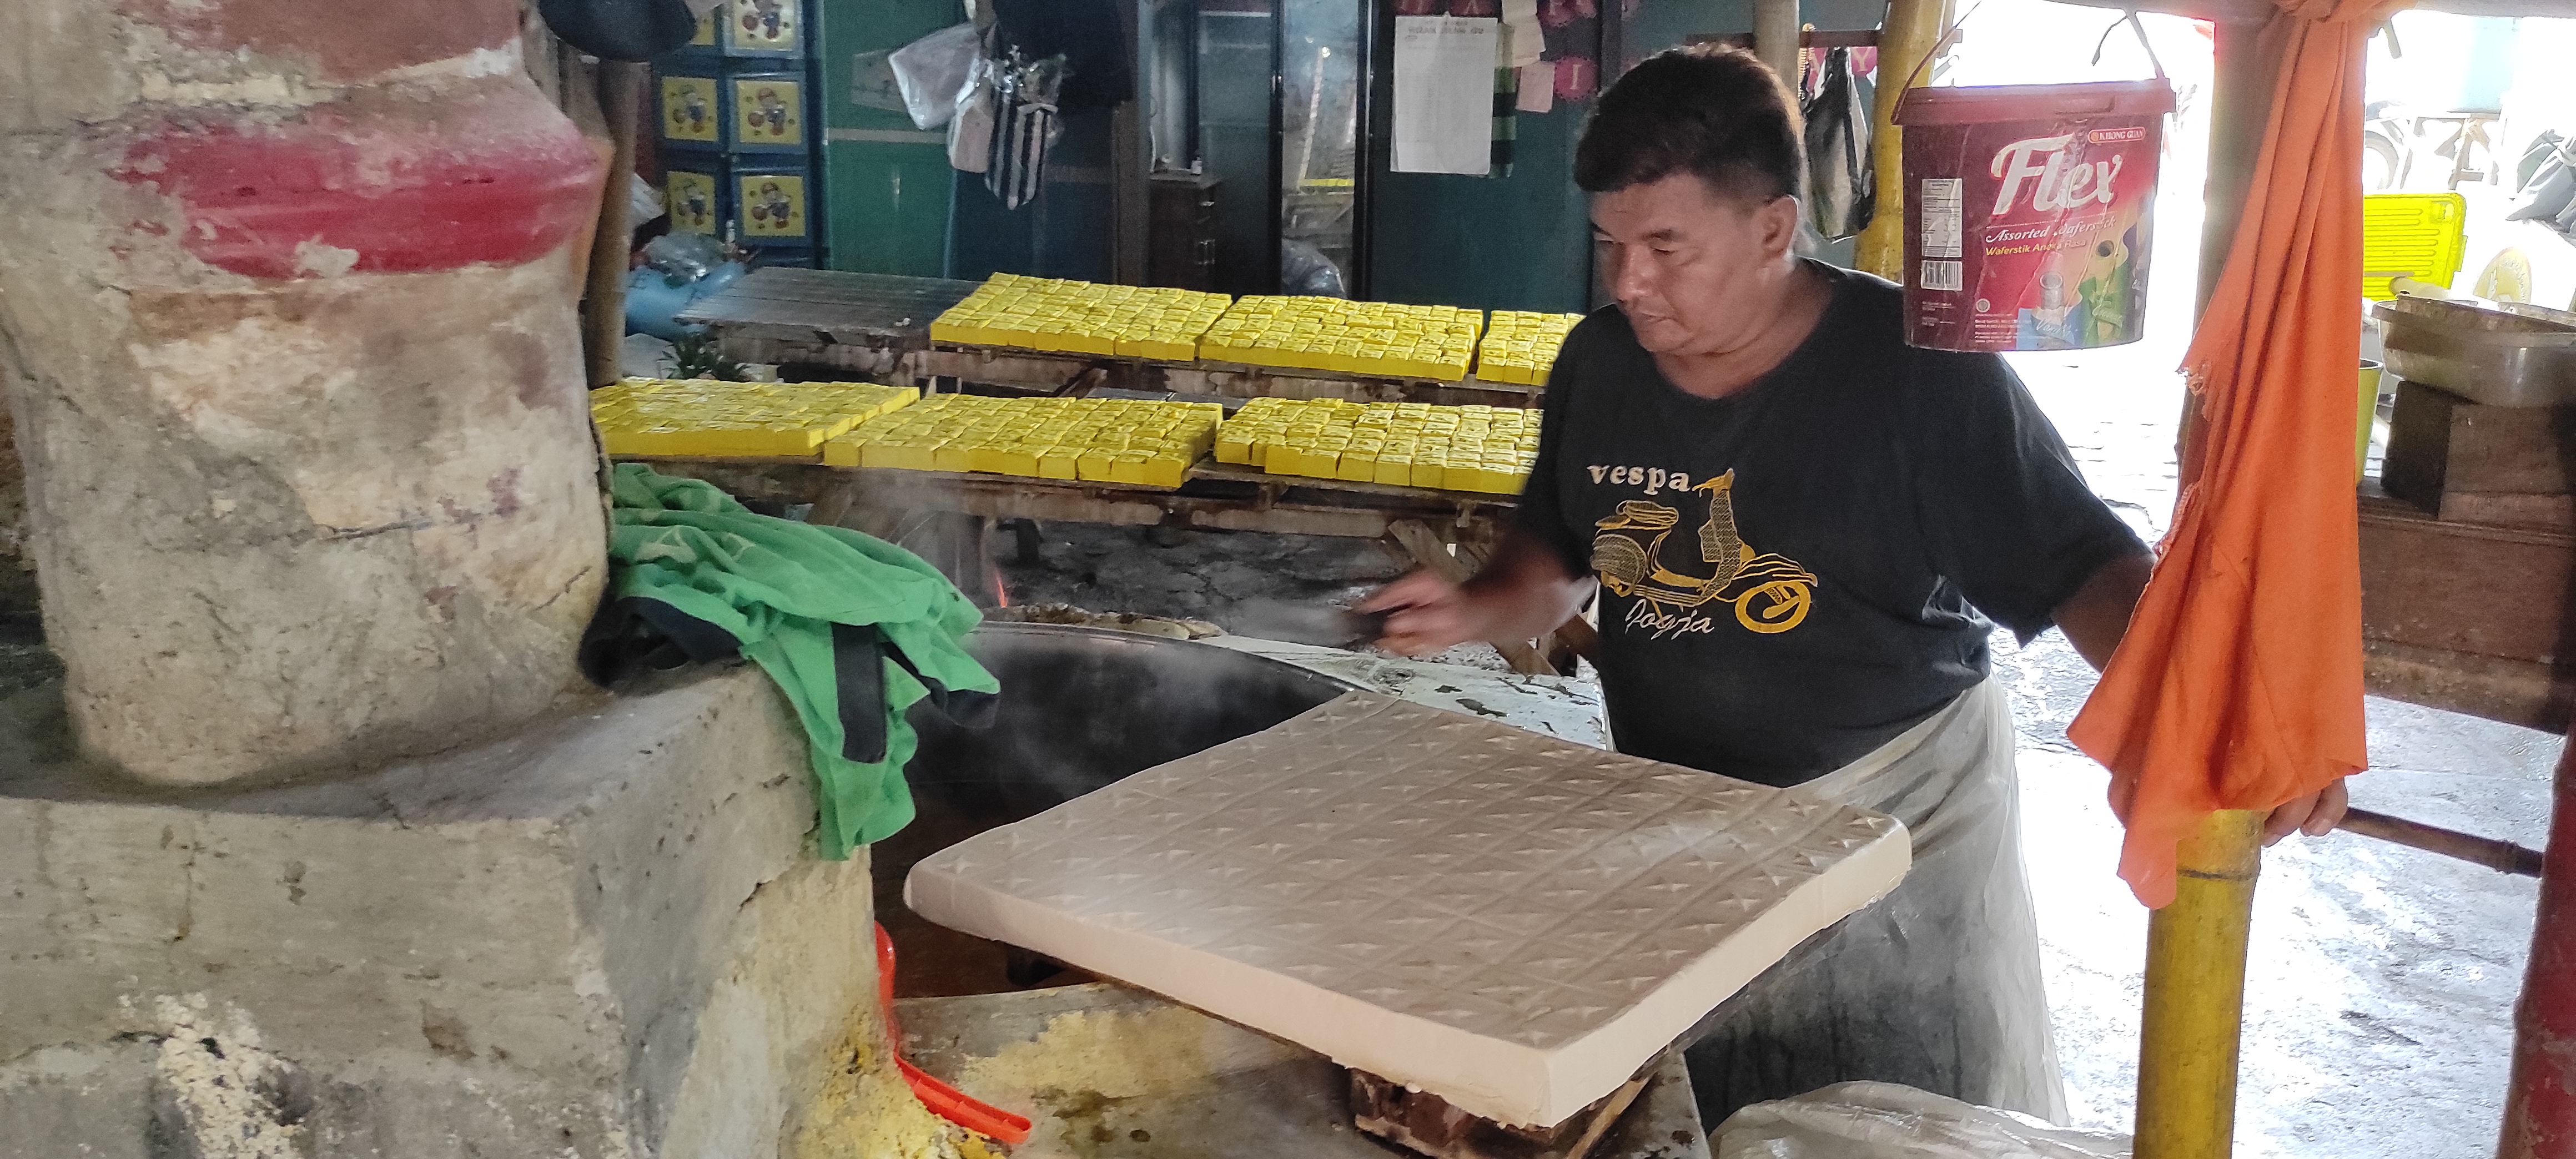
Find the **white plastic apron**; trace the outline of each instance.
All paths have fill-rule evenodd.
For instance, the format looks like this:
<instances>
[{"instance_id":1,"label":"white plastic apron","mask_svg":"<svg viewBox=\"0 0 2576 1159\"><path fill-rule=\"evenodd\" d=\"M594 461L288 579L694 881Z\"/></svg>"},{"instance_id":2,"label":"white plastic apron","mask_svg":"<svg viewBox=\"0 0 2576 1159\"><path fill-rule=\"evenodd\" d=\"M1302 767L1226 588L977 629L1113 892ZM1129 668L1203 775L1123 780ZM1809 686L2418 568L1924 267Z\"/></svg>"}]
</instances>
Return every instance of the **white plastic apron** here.
<instances>
[{"instance_id":1,"label":"white plastic apron","mask_svg":"<svg viewBox=\"0 0 2576 1159\"><path fill-rule=\"evenodd\" d=\"M1991 678L1871 754L1796 789L1825 799L1894 816L1911 831L1914 866L1893 893L1803 943L1699 1023L1682 1041L1704 1122L1718 1124L1739 1107L1855 1080L1889 1082L2064 1123L2066 1110L2042 979L2035 916L2019 846L2014 730L2007 696Z\"/></svg>"}]
</instances>

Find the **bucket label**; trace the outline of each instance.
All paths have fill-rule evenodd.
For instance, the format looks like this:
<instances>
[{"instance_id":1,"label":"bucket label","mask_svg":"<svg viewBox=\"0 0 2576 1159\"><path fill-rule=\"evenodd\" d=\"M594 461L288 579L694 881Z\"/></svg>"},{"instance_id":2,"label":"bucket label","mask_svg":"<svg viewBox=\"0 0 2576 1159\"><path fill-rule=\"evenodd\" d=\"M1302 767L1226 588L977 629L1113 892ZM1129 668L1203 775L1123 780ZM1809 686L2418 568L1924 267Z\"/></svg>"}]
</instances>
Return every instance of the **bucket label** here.
<instances>
[{"instance_id":1,"label":"bucket label","mask_svg":"<svg viewBox=\"0 0 2576 1159\"><path fill-rule=\"evenodd\" d=\"M1910 193L1906 301L1909 343L1938 350L1987 351L2092 348L2136 341L2141 333L2162 116L2108 115L1909 125L1904 131L1904 167Z\"/></svg>"}]
</instances>

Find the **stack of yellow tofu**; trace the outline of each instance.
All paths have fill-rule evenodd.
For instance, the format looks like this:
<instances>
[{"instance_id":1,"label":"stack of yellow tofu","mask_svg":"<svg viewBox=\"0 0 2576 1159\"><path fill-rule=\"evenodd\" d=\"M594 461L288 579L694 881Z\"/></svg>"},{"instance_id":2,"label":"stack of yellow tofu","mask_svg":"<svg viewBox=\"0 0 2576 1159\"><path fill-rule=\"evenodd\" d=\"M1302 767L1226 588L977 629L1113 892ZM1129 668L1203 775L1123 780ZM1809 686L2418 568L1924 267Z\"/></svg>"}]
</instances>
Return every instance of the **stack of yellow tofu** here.
<instances>
[{"instance_id":1,"label":"stack of yellow tofu","mask_svg":"<svg viewBox=\"0 0 2576 1159\"><path fill-rule=\"evenodd\" d=\"M1046 479L1110 482L1165 487L1180 487L1190 467L1212 447L1223 414L1220 405L1142 400L1008 399L942 394L873 420L824 444L824 462L834 465L1001 474Z\"/></svg>"},{"instance_id":2,"label":"stack of yellow tofu","mask_svg":"<svg viewBox=\"0 0 2576 1159\"><path fill-rule=\"evenodd\" d=\"M1199 340L1201 358L1247 364L1378 376L1458 381L1467 375L1482 327L1482 313L1476 310L1313 297L1248 296L1237 301Z\"/></svg>"},{"instance_id":3,"label":"stack of yellow tofu","mask_svg":"<svg viewBox=\"0 0 2576 1159\"><path fill-rule=\"evenodd\" d=\"M1214 453L1219 462L1255 466L1270 474L1501 494L1518 494L1528 476L1537 448L1539 411L1479 406L1448 407L1414 403L1355 403L1338 400L1291 400L1261 398L1250 401L1218 431Z\"/></svg>"},{"instance_id":4,"label":"stack of yellow tofu","mask_svg":"<svg viewBox=\"0 0 2576 1159\"><path fill-rule=\"evenodd\" d=\"M609 455L627 456L809 457L828 440L870 419L902 408L920 397L917 388L858 383L770 383L629 378L591 393L592 413Z\"/></svg>"},{"instance_id":5,"label":"stack of yellow tofu","mask_svg":"<svg viewBox=\"0 0 2576 1159\"><path fill-rule=\"evenodd\" d=\"M1495 310L1477 351L1476 377L1483 382L1545 385L1564 337L1583 316L1575 314L1550 314Z\"/></svg>"},{"instance_id":6,"label":"stack of yellow tofu","mask_svg":"<svg viewBox=\"0 0 2576 1159\"><path fill-rule=\"evenodd\" d=\"M1034 350L1189 361L1198 357L1198 339L1232 302L1227 295L1158 287L1117 286L998 273L932 323L929 336L936 342L1016 347Z\"/></svg>"}]
</instances>

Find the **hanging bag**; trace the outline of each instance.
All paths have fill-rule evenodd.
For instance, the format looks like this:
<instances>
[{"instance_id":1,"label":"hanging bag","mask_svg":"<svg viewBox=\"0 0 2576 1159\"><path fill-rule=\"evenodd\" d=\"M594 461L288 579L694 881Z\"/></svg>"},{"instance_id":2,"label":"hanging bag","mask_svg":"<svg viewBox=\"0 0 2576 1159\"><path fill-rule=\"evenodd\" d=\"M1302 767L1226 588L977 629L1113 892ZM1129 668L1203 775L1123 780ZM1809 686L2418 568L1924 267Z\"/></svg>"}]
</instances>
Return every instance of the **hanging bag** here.
<instances>
[{"instance_id":1,"label":"hanging bag","mask_svg":"<svg viewBox=\"0 0 2576 1159\"><path fill-rule=\"evenodd\" d=\"M1832 48L1817 71L1820 75L1803 107L1805 146L1809 165L1808 216L1815 231L1827 240L1840 240L1862 233L1875 214L1875 178L1870 111L1862 101L1847 47Z\"/></svg>"},{"instance_id":2,"label":"hanging bag","mask_svg":"<svg viewBox=\"0 0 2576 1159\"><path fill-rule=\"evenodd\" d=\"M953 169L963 172L982 174L988 168L994 134L996 90L994 61L980 56L972 62L966 84L957 96L954 114L949 123L948 156Z\"/></svg>"},{"instance_id":3,"label":"hanging bag","mask_svg":"<svg viewBox=\"0 0 2576 1159\"><path fill-rule=\"evenodd\" d=\"M996 90L994 131L985 185L1009 211L1035 200L1042 190L1047 153L1059 130L1057 98L1066 69L1061 55L1032 62L1021 62L1016 52L1001 68Z\"/></svg>"}]
</instances>

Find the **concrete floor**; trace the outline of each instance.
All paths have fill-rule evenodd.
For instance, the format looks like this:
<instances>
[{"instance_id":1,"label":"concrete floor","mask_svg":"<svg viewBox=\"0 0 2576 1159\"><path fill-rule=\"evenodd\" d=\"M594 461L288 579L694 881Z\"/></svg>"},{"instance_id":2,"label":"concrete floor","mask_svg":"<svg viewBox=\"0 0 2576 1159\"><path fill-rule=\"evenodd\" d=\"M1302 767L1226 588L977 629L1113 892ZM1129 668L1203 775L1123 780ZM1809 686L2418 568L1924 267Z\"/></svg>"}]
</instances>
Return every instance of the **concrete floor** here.
<instances>
[{"instance_id":1,"label":"concrete floor","mask_svg":"<svg viewBox=\"0 0 2576 1159\"><path fill-rule=\"evenodd\" d=\"M2511 1009L2527 958L2536 882L2341 833L2320 839L2292 838L2271 850L2258 891L2237 1154L2244 1156L2461 1158L2492 1156L2509 1067ZM2077 1125L2126 1130L2131 1117L2145 916L2114 875L2120 832L2103 799L2107 776L2066 741L2064 731L2093 685L2092 672L2055 633L2001 654L1997 673L2011 683L2020 720L2025 833L2048 958L2048 980ZM2350 782L2355 805L2537 847L2546 842L2549 778L2561 745L2556 736L2375 698L2367 703L2372 770ZM2153 537L2173 501L2172 420L2181 399L2169 352L2015 356L2016 366L2083 462L2089 482Z\"/></svg>"}]
</instances>

